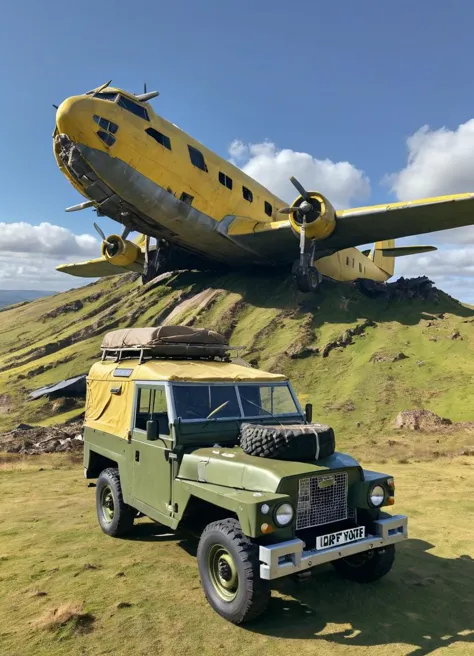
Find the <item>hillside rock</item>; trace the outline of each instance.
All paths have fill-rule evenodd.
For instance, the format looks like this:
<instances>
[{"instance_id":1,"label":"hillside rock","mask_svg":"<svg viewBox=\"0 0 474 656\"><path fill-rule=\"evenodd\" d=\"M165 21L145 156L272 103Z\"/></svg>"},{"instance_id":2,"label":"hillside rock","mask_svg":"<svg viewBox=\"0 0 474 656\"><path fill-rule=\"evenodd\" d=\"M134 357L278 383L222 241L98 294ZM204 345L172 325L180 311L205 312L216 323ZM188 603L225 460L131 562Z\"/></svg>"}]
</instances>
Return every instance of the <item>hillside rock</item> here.
<instances>
[{"instance_id":1,"label":"hillside rock","mask_svg":"<svg viewBox=\"0 0 474 656\"><path fill-rule=\"evenodd\" d=\"M73 423L47 427L31 426L27 424L20 424L16 429L0 435L0 452L15 453L27 455L35 455L44 453L80 451L84 445L81 436L82 428L82 422Z\"/></svg>"},{"instance_id":2,"label":"hillside rock","mask_svg":"<svg viewBox=\"0 0 474 656\"><path fill-rule=\"evenodd\" d=\"M441 417L430 411L423 409L418 410L412 410L400 412L395 419L395 424L397 428L402 429L428 431L432 431L442 426L451 425L453 422L449 419Z\"/></svg>"}]
</instances>

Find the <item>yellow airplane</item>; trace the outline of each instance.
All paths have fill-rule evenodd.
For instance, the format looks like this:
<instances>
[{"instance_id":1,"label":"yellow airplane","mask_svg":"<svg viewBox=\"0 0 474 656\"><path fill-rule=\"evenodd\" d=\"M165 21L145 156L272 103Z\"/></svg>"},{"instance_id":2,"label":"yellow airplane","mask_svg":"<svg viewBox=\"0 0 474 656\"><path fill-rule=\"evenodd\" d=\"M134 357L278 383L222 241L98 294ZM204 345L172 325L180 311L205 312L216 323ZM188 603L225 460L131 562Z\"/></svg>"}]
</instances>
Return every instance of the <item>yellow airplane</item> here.
<instances>
[{"instance_id":1,"label":"yellow airplane","mask_svg":"<svg viewBox=\"0 0 474 656\"><path fill-rule=\"evenodd\" d=\"M105 236L95 223L102 239L101 256L91 261L58 266L58 270L80 277L102 277L130 271L140 271L145 282L166 271L182 269L219 269L245 267L271 267L293 273L299 289L304 292L317 291L323 276L338 281L370 280L386 282L394 273L394 257L436 250L433 246L406 246L396 249L394 239L474 224L474 193L468 193L336 211L321 193L306 190L295 178L290 178L299 195L290 207L283 201L231 163L211 151L173 124L156 114L149 103L159 92L151 92L135 95L113 87L109 82L91 91L67 99L57 108L56 127L53 135L54 153L59 167L72 184L88 200L65 210L70 212L93 207L99 216L108 216L124 226L122 235ZM355 247L374 242L374 249L362 251ZM134 242L127 238L133 230L141 233Z\"/></svg>"}]
</instances>

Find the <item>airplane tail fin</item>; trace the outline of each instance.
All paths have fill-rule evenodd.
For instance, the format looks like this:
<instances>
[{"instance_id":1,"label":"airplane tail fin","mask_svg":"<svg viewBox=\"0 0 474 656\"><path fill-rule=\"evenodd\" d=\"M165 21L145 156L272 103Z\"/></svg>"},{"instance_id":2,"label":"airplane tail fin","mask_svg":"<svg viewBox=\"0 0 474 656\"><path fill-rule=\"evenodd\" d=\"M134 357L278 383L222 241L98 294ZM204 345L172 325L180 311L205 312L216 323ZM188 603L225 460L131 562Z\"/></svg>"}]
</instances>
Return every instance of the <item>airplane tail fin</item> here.
<instances>
[{"instance_id":1,"label":"airplane tail fin","mask_svg":"<svg viewBox=\"0 0 474 656\"><path fill-rule=\"evenodd\" d=\"M395 260L393 255L384 254L384 250L389 249L393 250L395 245L395 240L389 240L376 242L374 249L371 254L371 258L376 266L383 270L389 277L393 276L395 268Z\"/></svg>"},{"instance_id":2,"label":"airplane tail fin","mask_svg":"<svg viewBox=\"0 0 474 656\"><path fill-rule=\"evenodd\" d=\"M369 256L377 266L385 272L389 277L393 276L395 268L395 258L398 257L435 251L438 249L433 246L409 246L395 247L395 240L386 240L386 241L375 242L375 247Z\"/></svg>"}]
</instances>

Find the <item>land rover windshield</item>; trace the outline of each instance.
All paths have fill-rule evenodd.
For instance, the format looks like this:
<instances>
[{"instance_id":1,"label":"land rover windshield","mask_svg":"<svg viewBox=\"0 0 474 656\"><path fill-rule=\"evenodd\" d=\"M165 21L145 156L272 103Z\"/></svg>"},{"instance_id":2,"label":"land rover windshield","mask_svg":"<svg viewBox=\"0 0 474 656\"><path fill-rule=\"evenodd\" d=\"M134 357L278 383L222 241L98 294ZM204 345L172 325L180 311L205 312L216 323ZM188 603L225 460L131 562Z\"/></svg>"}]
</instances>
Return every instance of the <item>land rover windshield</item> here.
<instances>
[{"instance_id":1,"label":"land rover windshield","mask_svg":"<svg viewBox=\"0 0 474 656\"><path fill-rule=\"evenodd\" d=\"M176 415L183 421L199 421L212 418L224 420L235 419L245 420L266 417L303 417L288 383L274 384L263 383L219 384L185 384L173 384L173 393Z\"/></svg>"}]
</instances>

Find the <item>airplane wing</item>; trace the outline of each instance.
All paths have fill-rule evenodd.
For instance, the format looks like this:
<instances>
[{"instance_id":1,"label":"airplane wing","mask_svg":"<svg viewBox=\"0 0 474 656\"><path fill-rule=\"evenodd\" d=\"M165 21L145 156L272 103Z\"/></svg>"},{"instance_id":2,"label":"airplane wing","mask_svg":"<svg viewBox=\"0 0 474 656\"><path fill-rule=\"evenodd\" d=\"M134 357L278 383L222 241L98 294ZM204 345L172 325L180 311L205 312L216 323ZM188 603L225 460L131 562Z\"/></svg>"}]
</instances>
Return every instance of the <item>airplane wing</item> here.
<instances>
[{"instance_id":1,"label":"airplane wing","mask_svg":"<svg viewBox=\"0 0 474 656\"><path fill-rule=\"evenodd\" d=\"M105 258L101 257L80 263L64 264L56 267L56 270L71 275L79 277L86 277L97 278L111 276L128 272L130 270L110 264Z\"/></svg>"},{"instance_id":2,"label":"airplane wing","mask_svg":"<svg viewBox=\"0 0 474 656\"><path fill-rule=\"evenodd\" d=\"M327 254L351 247L356 247L364 244L445 230L474 224L474 193L452 195L343 210L338 211L336 217L336 228L330 236L318 243L317 251ZM241 217L237 217L221 231L230 239L246 250L278 262L294 261L297 241L288 220L268 222L259 222Z\"/></svg>"},{"instance_id":3,"label":"airplane wing","mask_svg":"<svg viewBox=\"0 0 474 656\"><path fill-rule=\"evenodd\" d=\"M369 243L445 230L474 224L474 193L452 195L430 198L406 202L402 202L337 211L336 228L330 237L324 240L324 246L336 250L347 248Z\"/></svg>"}]
</instances>

